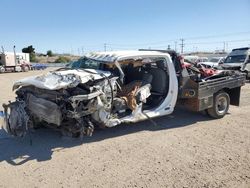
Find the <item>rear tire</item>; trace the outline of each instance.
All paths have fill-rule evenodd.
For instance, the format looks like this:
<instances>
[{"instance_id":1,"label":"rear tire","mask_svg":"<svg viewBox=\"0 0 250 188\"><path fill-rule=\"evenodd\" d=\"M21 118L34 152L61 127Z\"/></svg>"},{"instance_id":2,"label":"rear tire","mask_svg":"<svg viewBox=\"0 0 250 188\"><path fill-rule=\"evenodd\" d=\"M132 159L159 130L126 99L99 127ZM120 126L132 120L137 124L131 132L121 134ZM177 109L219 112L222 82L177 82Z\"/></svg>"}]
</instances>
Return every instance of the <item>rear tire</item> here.
<instances>
[{"instance_id":1,"label":"rear tire","mask_svg":"<svg viewBox=\"0 0 250 188\"><path fill-rule=\"evenodd\" d=\"M222 91L214 95L213 107L212 107L208 109L207 110L208 115L214 118L218 119L224 117L225 115L228 111L230 103L230 98L228 94L226 92Z\"/></svg>"},{"instance_id":2,"label":"rear tire","mask_svg":"<svg viewBox=\"0 0 250 188\"><path fill-rule=\"evenodd\" d=\"M24 66L22 69L23 72L28 72L29 71L29 67L28 66Z\"/></svg>"}]
</instances>

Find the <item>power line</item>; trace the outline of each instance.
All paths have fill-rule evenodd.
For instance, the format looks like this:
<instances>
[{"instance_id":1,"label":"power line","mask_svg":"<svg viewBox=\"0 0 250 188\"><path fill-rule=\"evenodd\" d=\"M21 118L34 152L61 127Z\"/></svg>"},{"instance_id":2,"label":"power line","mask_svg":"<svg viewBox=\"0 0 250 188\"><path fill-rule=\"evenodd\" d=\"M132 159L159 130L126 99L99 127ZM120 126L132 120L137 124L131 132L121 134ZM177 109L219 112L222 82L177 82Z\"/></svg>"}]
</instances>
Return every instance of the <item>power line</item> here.
<instances>
[{"instance_id":1,"label":"power line","mask_svg":"<svg viewBox=\"0 0 250 188\"><path fill-rule=\"evenodd\" d=\"M143 43L124 44L110 43L99 44L85 45L84 46L90 50L90 48L96 48L101 49L102 44L105 52L106 51L108 46L113 49L128 49L144 47L145 48L146 46L154 48L166 48L170 41L171 42L174 44L176 50L177 48L177 43L176 41L180 40L180 39L176 39L174 40L169 40L153 42ZM246 31L244 32L240 32L221 34L216 35L212 35L193 37L185 37L181 38L181 43L181 45L180 43L182 54L184 50L184 46L189 45L211 44L221 44L225 42L227 43L229 42L233 42L250 41L250 39L238 40L225 40L221 41L203 42L185 42L185 44L184 45L184 41L199 39L220 38L218 37L222 38L228 36L250 34L250 31ZM71 48L71 53L74 53L72 47ZM225 47L223 48L226 48L226 44ZM161 44L163 45L158 45Z\"/></svg>"},{"instance_id":2,"label":"power line","mask_svg":"<svg viewBox=\"0 0 250 188\"><path fill-rule=\"evenodd\" d=\"M144 43L130 44L121 44L111 43L107 43L108 45L122 47L140 46L144 45L145 46L149 46L165 43L172 42L174 42L180 39L174 39L172 40L161 41L153 42ZM214 38L230 36L241 35L246 34L250 34L250 31L246 31L244 32L240 32L230 33L214 35L201 36L195 37L185 37L184 36L185 40L195 39L199 39Z\"/></svg>"},{"instance_id":3,"label":"power line","mask_svg":"<svg viewBox=\"0 0 250 188\"><path fill-rule=\"evenodd\" d=\"M174 43L180 39L174 39L172 40L167 40L154 42L136 43L123 43L119 44L115 43L105 43L106 49L107 51L107 46L124 49L127 48L129 49L137 47L137 48L145 46L150 46L154 48L158 47L165 47L171 42L175 44L176 47L176 44ZM217 38L221 37L222 38L227 36L240 35L246 34L250 34L250 31L246 31L244 32L226 33L224 34L212 35L192 37L185 37L181 38L186 40L184 41L187 41L195 39L202 39ZM89 45L83 45L87 48L101 48L102 44L91 44ZM222 43L220 42L198 42L196 43L185 43L185 45L188 44L199 44ZM105 48L104 49L105 51Z\"/></svg>"},{"instance_id":4,"label":"power line","mask_svg":"<svg viewBox=\"0 0 250 188\"><path fill-rule=\"evenodd\" d=\"M246 31L244 32L227 33L225 34L211 35L204 36L192 37L186 37L184 38L189 40L192 39L196 39L211 38L215 38L219 37L232 36L246 34L250 34L250 31Z\"/></svg>"},{"instance_id":5,"label":"power line","mask_svg":"<svg viewBox=\"0 0 250 188\"><path fill-rule=\"evenodd\" d=\"M135 44L137 43L129 44L121 44L111 43L107 43L108 45L122 47L128 47L135 46L133 47L140 46L144 46L142 45L147 46L155 45L159 44L171 42L173 42L176 40L168 40L164 41L153 42L143 43L139 43Z\"/></svg>"},{"instance_id":6,"label":"power line","mask_svg":"<svg viewBox=\"0 0 250 188\"><path fill-rule=\"evenodd\" d=\"M227 42L239 42L250 41L250 39L242 39L238 40L230 40L218 41L206 42L202 42L188 43L184 43L187 45L202 44L217 44Z\"/></svg>"}]
</instances>

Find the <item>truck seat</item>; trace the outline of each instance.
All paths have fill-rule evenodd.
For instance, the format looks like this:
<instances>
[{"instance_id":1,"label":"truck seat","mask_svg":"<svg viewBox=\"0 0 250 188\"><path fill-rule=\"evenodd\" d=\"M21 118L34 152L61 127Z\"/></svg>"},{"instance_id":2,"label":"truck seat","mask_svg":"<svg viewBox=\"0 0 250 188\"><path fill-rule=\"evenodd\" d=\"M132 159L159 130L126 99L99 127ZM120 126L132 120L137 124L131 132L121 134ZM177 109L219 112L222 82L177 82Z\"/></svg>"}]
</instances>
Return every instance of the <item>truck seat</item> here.
<instances>
[{"instance_id":1,"label":"truck seat","mask_svg":"<svg viewBox=\"0 0 250 188\"><path fill-rule=\"evenodd\" d=\"M151 85L152 87L151 91L152 95L164 95L168 93L169 85L169 77L168 75L163 61L158 61L156 62L157 66L156 68L152 68L147 71L153 76L153 77Z\"/></svg>"}]
</instances>

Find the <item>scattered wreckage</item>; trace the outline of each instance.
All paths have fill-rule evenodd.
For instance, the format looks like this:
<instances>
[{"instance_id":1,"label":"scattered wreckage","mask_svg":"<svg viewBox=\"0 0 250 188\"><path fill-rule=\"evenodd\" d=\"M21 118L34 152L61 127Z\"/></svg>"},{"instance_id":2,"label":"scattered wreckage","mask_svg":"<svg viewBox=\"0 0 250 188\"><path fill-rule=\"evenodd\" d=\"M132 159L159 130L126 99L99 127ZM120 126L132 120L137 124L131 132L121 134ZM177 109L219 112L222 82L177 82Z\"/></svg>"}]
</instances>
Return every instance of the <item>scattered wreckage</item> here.
<instances>
[{"instance_id":1,"label":"scattered wreckage","mask_svg":"<svg viewBox=\"0 0 250 188\"><path fill-rule=\"evenodd\" d=\"M240 93L241 86L244 85L245 77L242 73L231 71L226 71L216 72L212 70L196 67L191 64L188 65L181 60L174 51L159 52L155 51L145 51L128 51L106 52L91 53L79 60L82 62L80 67L76 69L64 68L50 72L44 75L29 77L15 82L13 88L16 92L16 101L7 104L3 104L4 110L4 127L7 132L15 136L24 136L29 129L33 129L43 125L59 130L63 133L75 137L86 135L91 136L95 127L113 127L122 123L132 123L160 116L171 114L177 104L186 106L190 109L196 111L205 111L211 116L215 118L222 118L227 112L230 104L235 105L239 105Z\"/></svg>"}]
</instances>

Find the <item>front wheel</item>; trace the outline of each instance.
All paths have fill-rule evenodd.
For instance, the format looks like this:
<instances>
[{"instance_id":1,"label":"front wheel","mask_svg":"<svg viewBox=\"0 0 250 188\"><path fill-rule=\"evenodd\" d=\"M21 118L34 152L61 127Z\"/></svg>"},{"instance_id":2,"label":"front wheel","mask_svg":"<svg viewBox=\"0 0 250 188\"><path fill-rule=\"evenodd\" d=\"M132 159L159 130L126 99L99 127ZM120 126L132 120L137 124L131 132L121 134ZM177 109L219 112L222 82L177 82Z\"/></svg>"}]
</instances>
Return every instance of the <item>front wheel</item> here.
<instances>
[{"instance_id":1,"label":"front wheel","mask_svg":"<svg viewBox=\"0 0 250 188\"><path fill-rule=\"evenodd\" d=\"M228 111L230 103L230 99L229 95L225 92L220 92L214 95L213 107L212 107L208 109L207 110L208 115L212 117L217 119L220 118L224 117L225 115Z\"/></svg>"},{"instance_id":2,"label":"front wheel","mask_svg":"<svg viewBox=\"0 0 250 188\"><path fill-rule=\"evenodd\" d=\"M4 73L5 72L5 68L0 66L0 73Z\"/></svg>"}]
</instances>

